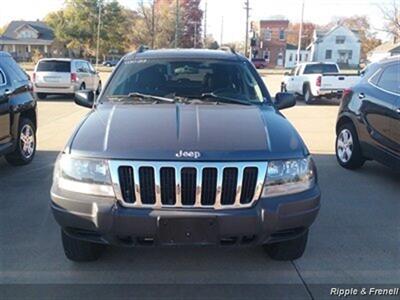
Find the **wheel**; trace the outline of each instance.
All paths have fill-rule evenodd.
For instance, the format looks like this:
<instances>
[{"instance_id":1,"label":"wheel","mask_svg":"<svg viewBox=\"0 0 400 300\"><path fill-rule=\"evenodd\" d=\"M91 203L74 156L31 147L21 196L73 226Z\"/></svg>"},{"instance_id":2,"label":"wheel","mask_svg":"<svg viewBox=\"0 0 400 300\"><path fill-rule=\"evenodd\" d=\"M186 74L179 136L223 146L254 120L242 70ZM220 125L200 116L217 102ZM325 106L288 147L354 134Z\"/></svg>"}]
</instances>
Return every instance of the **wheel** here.
<instances>
[{"instance_id":1,"label":"wheel","mask_svg":"<svg viewBox=\"0 0 400 300\"><path fill-rule=\"evenodd\" d=\"M99 95L100 94L102 89L102 85L101 80L98 84L97 90L96 91L96 95Z\"/></svg>"},{"instance_id":2,"label":"wheel","mask_svg":"<svg viewBox=\"0 0 400 300\"><path fill-rule=\"evenodd\" d=\"M111 67L111 64L109 63L106 64L107 67Z\"/></svg>"},{"instance_id":3,"label":"wheel","mask_svg":"<svg viewBox=\"0 0 400 300\"><path fill-rule=\"evenodd\" d=\"M264 245L264 248L267 253L272 259L282 261L294 260L300 258L304 253L306 246L308 238L308 229L304 234L297 238L292 240L286 241L270 244Z\"/></svg>"},{"instance_id":4,"label":"wheel","mask_svg":"<svg viewBox=\"0 0 400 300\"><path fill-rule=\"evenodd\" d=\"M83 82L79 88L79 90L85 90L86 88L86 86L84 82Z\"/></svg>"},{"instance_id":5,"label":"wheel","mask_svg":"<svg viewBox=\"0 0 400 300\"><path fill-rule=\"evenodd\" d=\"M6 155L5 157L8 163L15 166L26 165L30 163L33 159L36 151L36 131L35 127L33 123L30 119L26 118L22 118L19 123L19 128L16 149L11 153Z\"/></svg>"},{"instance_id":6,"label":"wheel","mask_svg":"<svg viewBox=\"0 0 400 300\"><path fill-rule=\"evenodd\" d=\"M306 85L303 89L304 100L306 104L311 104L313 100L313 96L309 85Z\"/></svg>"},{"instance_id":7,"label":"wheel","mask_svg":"<svg viewBox=\"0 0 400 300\"><path fill-rule=\"evenodd\" d=\"M41 100L46 99L47 95L48 94L42 93L37 93L37 97Z\"/></svg>"},{"instance_id":8,"label":"wheel","mask_svg":"<svg viewBox=\"0 0 400 300\"><path fill-rule=\"evenodd\" d=\"M365 159L362 155L361 149L357 133L353 124L351 123L344 123L339 129L337 134L335 147L336 151L336 157L339 164L343 167L349 169L356 169L362 167L365 162Z\"/></svg>"},{"instance_id":9,"label":"wheel","mask_svg":"<svg viewBox=\"0 0 400 300\"><path fill-rule=\"evenodd\" d=\"M61 230L63 249L64 247L64 252L66 256L69 260L78 262L93 261L97 260L101 255L105 247L104 245L89 242L76 239L71 237L62 230Z\"/></svg>"}]
</instances>

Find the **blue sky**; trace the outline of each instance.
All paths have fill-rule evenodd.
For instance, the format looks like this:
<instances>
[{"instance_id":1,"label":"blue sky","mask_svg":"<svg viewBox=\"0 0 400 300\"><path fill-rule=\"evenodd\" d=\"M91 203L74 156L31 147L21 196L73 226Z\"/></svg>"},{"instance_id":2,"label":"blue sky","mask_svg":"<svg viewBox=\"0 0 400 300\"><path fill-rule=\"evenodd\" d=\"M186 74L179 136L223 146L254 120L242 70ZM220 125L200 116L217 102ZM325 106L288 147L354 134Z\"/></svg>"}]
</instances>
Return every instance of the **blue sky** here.
<instances>
[{"instance_id":1,"label":"blue sky","mask_svg":"<svg viewBox=\"0 0 400 300\"><path fill-rule=\"evenodd\" d=\"M383 21L377 5L389 4L394 1L400 1L400 0L305 0L305 21L311 21L318 24L325 24L337 16L367 15L373 27L378 29L383 27ZM245 21L244 0L208 0L208 19L207 32L213 34L215 39L219 40L221 33L221 20L223 16L224 22L223 41L227 42L243 40L245 32ZM34 20L43 18L49 12L61 8L65 0L2 0L2 8L0 11L0 26L14 19ZM301 0L250 0L251 12L251 19L261 19L279 15L284 16L292 22L298 22L300 19L301 9ZM119 0L119 2L125 6L132 8L136 7L138 0ZM388 38L385 34L379 33L379 37L384 39ZM204 7L205 0L202 0L202 7Z\"/></svg>"}]
</instances>

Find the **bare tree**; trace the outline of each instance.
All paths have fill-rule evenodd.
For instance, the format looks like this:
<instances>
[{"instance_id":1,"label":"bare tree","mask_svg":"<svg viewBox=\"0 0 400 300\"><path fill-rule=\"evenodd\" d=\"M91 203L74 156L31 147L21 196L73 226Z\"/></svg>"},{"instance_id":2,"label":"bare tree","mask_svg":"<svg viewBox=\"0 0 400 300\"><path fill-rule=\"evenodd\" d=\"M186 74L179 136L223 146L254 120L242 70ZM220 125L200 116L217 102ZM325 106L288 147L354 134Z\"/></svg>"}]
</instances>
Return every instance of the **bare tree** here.
<instances>
[{"instance_id":1,"label":"bare tree","mask_svg":"<svg viewBox=\"0 0 400 300\"><path fill-rule=\"evenodd\" d=\"M392 0L394 1L390 4L386 5L378 5L379 8L382 14L383 19L385 20L385 27L379 30L386 32L392 36L396 40L400 40L400 2L397 0Z\"/></svg>"}]
</instances>

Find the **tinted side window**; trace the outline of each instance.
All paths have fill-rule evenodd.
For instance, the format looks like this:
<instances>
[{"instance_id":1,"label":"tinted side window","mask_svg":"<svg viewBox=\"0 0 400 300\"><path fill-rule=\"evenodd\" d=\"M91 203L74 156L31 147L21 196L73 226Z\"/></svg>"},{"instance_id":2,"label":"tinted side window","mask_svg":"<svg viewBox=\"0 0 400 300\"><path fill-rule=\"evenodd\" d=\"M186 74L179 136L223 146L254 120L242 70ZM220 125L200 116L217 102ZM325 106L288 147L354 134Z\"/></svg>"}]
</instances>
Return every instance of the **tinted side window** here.
<instances>
[{"instance_id":1,"label":"tinted side window","mask_svg":"<svg viewBox=\"0 0 400 300\"><path fill-rule=\"evenodd\" d=\"M5 75L1 69L0 70L0 86L4 85L6 82Z\"/></svg>"},{"instance_id":2,"label":"tinted side window","mask_svg":"<svg viewBox=\"0 0 400 300\"><path fill-rule=\"evenodd\" d=\"M37 72L62 72L69 73L71 69L70 62L68 61L40 61L37 68Z\"/></svg>"},{"instance_id":3,"label":"tinted side window","mask_svg":"<svg viewBox=\"0 0 400 300\"><path fill-rule=\"evenodd\" d=\"M384 69L377 83L378 86L385 90L396 93L400 93L400 64L393 64Z\"/></svg>"},{"instance_id":4,"label":"tinted side window","mask_svg":"<svg viewBox=\"0 0 400 300\"><path fill-rule=\"evenodd\" d=\"M7 73L10 81L13 83L21 82L23 81L27 81L28 79L27 75L13 59L9 57L5 57L7 58L2 59L0 63L0 65L5 73Z\"/></svg>"}]
</instances>

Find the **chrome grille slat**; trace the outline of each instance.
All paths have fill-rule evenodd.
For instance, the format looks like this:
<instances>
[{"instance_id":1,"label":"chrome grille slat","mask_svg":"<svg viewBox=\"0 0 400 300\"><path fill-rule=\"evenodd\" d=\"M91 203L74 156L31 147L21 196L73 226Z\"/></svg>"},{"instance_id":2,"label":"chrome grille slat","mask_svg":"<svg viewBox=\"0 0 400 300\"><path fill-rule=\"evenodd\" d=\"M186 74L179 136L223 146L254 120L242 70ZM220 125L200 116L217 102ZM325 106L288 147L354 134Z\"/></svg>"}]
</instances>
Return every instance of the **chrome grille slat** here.
<instances>
[{"instance_id":1,"label":"chrome grille slat","mask_svg":"<svg viewBox=\"0 0 400 300\"><path fill-rule=\"evenodd\" d=\"M123 206L138 208L190 208L229 209L250 207L259 199L266 174L267 162L183 162L124 161L109 161L111 177L116 197ZM118 170L121 166L133 169L133 182L129 184L125 178L119 178L125 174L131 176L131 172L119 174ZM185 175L186 190L182 191L182 169L190 170ZM134 203L129 203L129 199L124 197L130 193L134 193ZM245 172L246 168L255 168L258 173ZM129 189L122 191L121 182ZM171 194L173 187L175 182L175 195ZM224 180L225 175L229 173L229 179ZM182 203L183 191L186 203ZM244 198L248 199L248 203L242 203ZM226 199L221 204L223 193ZM224 183L228 190L223 192ZM258 179L254 185L255 175ZM147 172L140 171L142 167ZM208 198L215 196L215 200ZM131 191L133 185L135 190ZM145 201L141 198L146 197Z\"/></svg>"}]
</instances>

